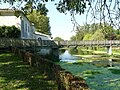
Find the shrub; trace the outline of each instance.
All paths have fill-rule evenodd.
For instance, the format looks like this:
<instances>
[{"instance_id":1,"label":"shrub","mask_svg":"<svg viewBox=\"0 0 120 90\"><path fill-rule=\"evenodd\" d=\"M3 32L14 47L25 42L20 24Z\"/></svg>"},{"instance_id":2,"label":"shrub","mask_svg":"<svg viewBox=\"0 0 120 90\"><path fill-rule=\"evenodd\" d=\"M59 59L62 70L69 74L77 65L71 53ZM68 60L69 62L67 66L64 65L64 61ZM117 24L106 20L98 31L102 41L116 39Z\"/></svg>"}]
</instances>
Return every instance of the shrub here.
<instances>
[{"instance_id":1,"label":"shrub","mask_svg":"<svg viewBox=\"0 0 120 90\"><path fill-rule=\"evenodd\" d=\"M69 51L70 54L77 54L78 52L79 51L75 48L70 48Z\"/></svg>"},{"instance_id":2,"label":"shrub","mask_svg":"<svg viewBox=\"0 0 120 90\"><path fill-rule=\"evenodd\" d=\"M84 52L80 49L82 48L78 48L78 54L80 55L84 55Z\"/></svg>"},{"instance_id":3,"label":"shrub","mask_svg":"<svg viewBox=\"0 0 120 90\"><path fill-rule=\"evenodd\" d=\"M20 29L19 29L14 26L0 26L0 39L1 37L8 38L19 38L20 36Z\"/></svg>"}]
</instances>

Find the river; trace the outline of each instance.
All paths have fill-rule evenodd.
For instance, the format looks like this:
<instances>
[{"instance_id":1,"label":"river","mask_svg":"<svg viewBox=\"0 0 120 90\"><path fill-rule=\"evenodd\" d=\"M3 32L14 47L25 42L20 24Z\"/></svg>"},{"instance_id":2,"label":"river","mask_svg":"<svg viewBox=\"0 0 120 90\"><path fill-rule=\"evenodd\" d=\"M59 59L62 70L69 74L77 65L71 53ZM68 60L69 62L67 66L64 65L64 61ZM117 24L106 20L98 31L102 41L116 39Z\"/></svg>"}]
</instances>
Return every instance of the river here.
<instances>
[{"instance_id":1,"label":"river","mask_svg":"<svg viewBox=\"0 0 120 90\"><path fill-rule=\"evenodd\" d=\"M68 71L69 71L75 75L78 76L83 77L86 81L86 82L88 85L90 89L91 90L120 90L120 60L119 58L113 59L112 58L99 55L89 55L89 57L83 57L79 56L71 55L67 49L64 53L60 54L60 60L59 64Z\"/></svg>"}]
</instances>

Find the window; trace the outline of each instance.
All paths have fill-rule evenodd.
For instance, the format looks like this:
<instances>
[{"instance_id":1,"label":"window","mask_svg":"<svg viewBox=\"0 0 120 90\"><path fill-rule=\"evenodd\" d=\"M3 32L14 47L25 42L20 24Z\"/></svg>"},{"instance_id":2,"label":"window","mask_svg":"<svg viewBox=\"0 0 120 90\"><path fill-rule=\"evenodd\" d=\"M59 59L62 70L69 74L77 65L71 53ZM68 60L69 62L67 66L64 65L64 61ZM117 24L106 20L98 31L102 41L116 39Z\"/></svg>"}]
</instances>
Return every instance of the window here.
<instances>
[{"instance_id":1,"label":"window","mask_svg":"<svg viewBox=\"0 0 120 90\"><path fill-rule=\"evenodd\" d=\"M30 29L28 25L28 32L30 32Z\"/></svg>"},{"instance_id":2,"label":"window","mask_svg":"<svg viewBox=\"0 0 120 90\"><path fill-rule=\"evenodd\" d=\"M21 31L22 37L25 37L24 25L24 21L22 19L21 22Z\"/></svg>"},{"instance_id":3,"label":"window","mask_svg":"<svg viewBox=\"0 0 120 90\"><path fill-rule=\"evenodd\" d=\"M27 39L27 22L25 25L25 36Z\"/></svg>"}]
</instances>

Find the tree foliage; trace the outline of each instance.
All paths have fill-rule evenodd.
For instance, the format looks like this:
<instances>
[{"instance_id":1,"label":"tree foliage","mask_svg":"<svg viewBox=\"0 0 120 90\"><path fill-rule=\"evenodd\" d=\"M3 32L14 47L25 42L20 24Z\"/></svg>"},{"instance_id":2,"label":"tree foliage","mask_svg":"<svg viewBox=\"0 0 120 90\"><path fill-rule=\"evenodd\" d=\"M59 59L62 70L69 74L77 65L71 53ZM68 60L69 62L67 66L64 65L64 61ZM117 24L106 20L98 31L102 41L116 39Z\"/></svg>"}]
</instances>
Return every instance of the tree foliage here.
<instances>
[{"instance_id":1,"label":"tree foliage","mask_svg":"<svg viewBox=\"0 0 120 90\"><path fill-rule=\"evenodd\" d=\"M7 38L19 38L20 36L20 30L14 26L1 26L0 29L0 37Z\"/></svg>"},{"instance_id":2,"label":"tree foliage","mask_svg":"<svg viewBox=\"0 0 120 90\"><path fill-rule=\"evenodd\" d=\"M115 31L116 33L115 29L112 28L114 27L107 25L102 29L102 33L103 32L106 39L109 40L115 40L116 39L116 35Z\"/></svg>"},{"instance_id":3,"label":"tree foliage","mask_svg":"<svg viewBox=\"0 0 120 90\"><path fill-rule=\"evenodd\" d=\"M72 36L71 38L70 36L70 41L76 41L77 37L76 36Z\"/></svg>"},{"instance_id":4,"label":"tree foliage","mask_svg":"<svg viewBox=\"0 0 120 90\"><path fill-rule=\"evenodd\" d=\"M47 35L51 34L50 31L49 18L47 16L43 15L42 15L38 12L35 10L33 12L28 15L27 16L29 20L33 23L34 23L36 30L37 31L45 34L49 34Z\"/></svg>"},{"instance_id":5,"label":"tree foliage","mask_svg":"<svg viewBox=\"0 0 120 90\"><path fill-rule=\"evenodd\" d=\"M120 24L120 0L59 0L58 3L56 3L57 10L62 13L65 13L70 12L73 17L74 17L75 14L80 14L80 15L86 12L86 18L87 20L88 16L91 16L91 20L95 22L96 20L99 21L101 22L99 23L106 23L106 22L110 24L108 25L114 26L119 29L120 27L119 22ZM12 5L17 4L14 2L18 2L19 5L16 6L20 7L22 4L22 3L26 2L26 6L24 7L23 5L23 12L24 10L25 9L31 12L33 8L34 9L35 9L43 11L44 14L44 11L47 12L47 9L45 9L45 5L42 3L50 1L56 1L54 0L0 0L2 2L6 3L10 3ZM76 23L75 21L74 23Z\"/></svg>"},{"instance_id":6,"label":"tree foliage","mask_svg":"<svg viewBox=\"0 0 120 90\"><path fill-rule=\"evenodd\" d=\"M22 6L21 8L26 15L27 15L33 12L33 10L34 10L38 11L40 15L45 15L46 17L48 10L45 6L45 4L39 3L38 2L37 6L34 6L33 2L32 1L28 1L23 8Z\"/></svg>"},{"instance_id":7,"label":"tree foliage","mask_svg":"<svg viewBox=\"0 0 120 90\"><path fill-rule=\"evenodd\" d=\"M91 40L92 34L88 33L84 36L83 40Z\"/></svg>"},{"instance_id":8,"label":"tree foliage","mask_svg":"<svg viewBox=\"0 0 120 90\"><path fill-rule=\"evenodd\" d=\"M91 40L105 40L105 36L99 28L97 31L96 29L96 32L92 35Z\"/></svg>"},{"instance_id":9,"label":"tree foliage","mask_svg":"<svg viewBox=\"0 0 120 90\"><path fill-rule=\"evenodd\" d=\"M71 15L75 13L73 12L81 14L85 12L86 6L86 2L87 4L88 0L60 0L58 4L57 2L57 10L61 12L62 13L67 13L65 12L70 11Z\"/></svg>"},{"instance_id":10,"label":"tree foliage","mask_svg":"<svg viewBox=\"0 0 120 90\"><path fill-rule=\"evenodd\" d=\"M65 40L59 37L55 37L54 40L57 41L63 41Z\"/></svg>"},{"instance_id":11,"label":"tree foliage","mask_svg":"<svg viewBox=\"0 0 120 90\"><path fill-rule=\"evenodd\" d=\"M111 26L107 24L97 24L99 23L95 24L96 23L92 24L87 24L83 26L80 27L79 31L76 32L76 35L71 37L71 38L75 37L73 38L77 38L77 41L84 40L113 40L120 39L119 36L120 31L115 29ZM71 40L75 41L72 39L71 39Z\"/></svg>"}]
</instances>

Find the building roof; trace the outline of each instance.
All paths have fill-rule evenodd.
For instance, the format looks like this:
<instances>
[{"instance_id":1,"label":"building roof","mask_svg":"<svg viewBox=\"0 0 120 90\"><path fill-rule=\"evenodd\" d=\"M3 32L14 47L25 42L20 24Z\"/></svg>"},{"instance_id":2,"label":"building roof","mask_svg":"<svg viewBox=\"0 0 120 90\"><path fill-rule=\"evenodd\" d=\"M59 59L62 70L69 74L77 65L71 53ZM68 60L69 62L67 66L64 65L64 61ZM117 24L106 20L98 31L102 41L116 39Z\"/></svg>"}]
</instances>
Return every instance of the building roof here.
<instances>
[{"instance_id":1,"label":"building roof","mask_svg":"<svg viewBox=\"0 0 120 90\"><path fill-rule=\"evenodd\" d=\"M46 37L49 37L49 35L38 32L35 31L35 34L38 35Z\"/></svg>"},{"instance_id":2,"label":"building roof","mask_svg":"<svg viewBox=\"0 0 120 90\"><path fill-rule=\"evenodd\" d=\"M0 9L0 16L14 16L15 15L15 11L19 11L20 10L8 9Z\"/></svg>"},{"instance_id":3,"label":"building roof","mask_svg":"<svg viewBox=\"0 0 120 90\"><path fill-rule=\"evenodd\" d=\"M19 17L21 13L24 17L26 17L29 22L31 22L29 20L24 13L25 12L20 11L22 10L12 9L0 9L0 16L14 16ZM32 24L31 23L31 25L32 25Z\"/></svg>"},{"instance_id":4,"label":"building roof","mask_svg":"<svg viewBox=\"0 0 120 90\"><path fill-rule=\"evenodd\" d=\"M25 17L26 17L26 18L30 23L31 26L34 26L34 24L30 22L30 21L26 16L21 10L13 9L0 9L0 16L14 16L19 17L21 15Z\"/></svg>"}]
</instances>

